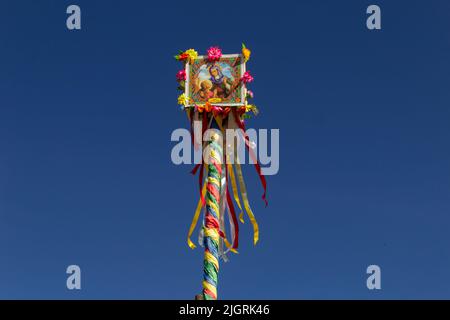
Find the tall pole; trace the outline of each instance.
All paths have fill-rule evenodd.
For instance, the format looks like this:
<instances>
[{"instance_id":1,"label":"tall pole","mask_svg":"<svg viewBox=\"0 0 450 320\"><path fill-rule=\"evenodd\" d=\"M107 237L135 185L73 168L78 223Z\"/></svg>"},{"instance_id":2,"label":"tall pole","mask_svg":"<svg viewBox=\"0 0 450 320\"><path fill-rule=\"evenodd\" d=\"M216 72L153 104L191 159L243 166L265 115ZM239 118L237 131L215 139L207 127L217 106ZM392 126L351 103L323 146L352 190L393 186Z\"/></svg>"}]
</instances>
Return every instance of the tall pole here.
<instances>
[{"instance_id":1,"label":"tall pole","mask_svg":"<svg viewBox=\"0 0 450 320\"><path fill-rule=\"evenodd\" d=\"M219 243L220 239L219 230L220 213L219 206L220 202L223 152L222 146L219 142L219 134L213 133L208 143L209 149L207 165L207 169L206 210L204 224L204 245L205 251L204 255L203 280L202 284L203 288L203 300L217 300L217 288L219 265Z\"/></svg>"}]
</instances>

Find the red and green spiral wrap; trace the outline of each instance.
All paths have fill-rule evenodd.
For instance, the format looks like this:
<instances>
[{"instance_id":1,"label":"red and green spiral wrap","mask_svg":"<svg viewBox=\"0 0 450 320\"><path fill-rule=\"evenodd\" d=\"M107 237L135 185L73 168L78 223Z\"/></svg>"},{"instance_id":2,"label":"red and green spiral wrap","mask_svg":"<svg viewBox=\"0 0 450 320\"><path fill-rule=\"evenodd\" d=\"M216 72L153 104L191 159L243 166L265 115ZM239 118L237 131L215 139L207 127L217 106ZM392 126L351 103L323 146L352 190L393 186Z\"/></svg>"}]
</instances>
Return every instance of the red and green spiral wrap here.
<instances>
[{"instance_id":1,"label":"red and green spiral wrap","mask_svg":"<svg viewBox=\"0 0 450 320\"><path fill-rule=\"evenodd\" d=\"M203 298L206 300L217 300L217 286L219 266L219 253L220 229L219 216L220 212L219 208L221 191L222 163L223 154L222 147L219 142L219 134L213 133L208 143L207 179L206 194L206 208L204 224L204 244L205 252L204 256L203 290Z\"/></svg>"}]
</instances>

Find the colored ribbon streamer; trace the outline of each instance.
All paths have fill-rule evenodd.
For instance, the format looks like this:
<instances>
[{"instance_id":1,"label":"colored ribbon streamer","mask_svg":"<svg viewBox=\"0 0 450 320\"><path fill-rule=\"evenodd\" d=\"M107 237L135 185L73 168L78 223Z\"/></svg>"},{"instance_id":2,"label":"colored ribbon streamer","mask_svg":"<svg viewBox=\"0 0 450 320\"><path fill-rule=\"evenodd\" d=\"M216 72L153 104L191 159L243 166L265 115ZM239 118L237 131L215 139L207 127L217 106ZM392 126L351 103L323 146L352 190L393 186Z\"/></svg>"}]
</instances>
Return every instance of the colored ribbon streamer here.
<instances>
[{"instance_id":1,"label":"colored ribbon streamer","mask_svg":"<svg viewBox=\"0 0 450 320\"><path fill-rule=\"evenodd\" d=\"M219 179L221 178L210 174L209 171L221 172L222 168L221 159L223 158L222 149L215 140L214 145L210 141L206 143L210 145L209 163L205 166L203 162L194 167L191 173L195 175L200 168L199 181L200 198L188 233L188 245L192 250L196 247L190 239L195 228L198 222L202 207L206 206L205 220L204 227L205 228L208 221L208 210L212 211L219 214L218 231L219 241L218 248L220 255L224 254L229 251L236 252L239 242L239 228L233 203L228 186L228 180L231 180L231 188L234 199L239 209L239 220L244 224L243 213L244 209L248 216L253 228L253 241L255 245L259 239L259 227L249 203L246 186L240 164L236 152L234 152L236 175L233 166L229 160L229 156L226 155L227 162L224 167L225 169L225 185ZM245 133L245 129L235 111L233 111L234 117L228 117L230 127L238 128L242 131L245 141L246 146L255 164L258 174L261 174L259 165L256 160L253 151L249 147L249 138ZM224 209L222 202L226 204L230 220L230 227L232 230L232 235L231 244L227 237L223 221ZM207 118L203 112L203 123L207 123L207 127L210 127L213 117L222 132L223 137L225 136L221 115L213 114L208 124ZM210 234L203 228L204 244L207 242L206 236ZM203 182L203 176L205 168L208 174L206 182ZM224 253L220 246L223 242L228 250ZM259 175L265 189L265 177L261 175ZM210 199L220 199L220 205L214 201ZM240 190L243 206L241 203L239 195ZM221 193L218 191L222 188L226 188ZM238 180L239 186L239 191L236 180ZM265 190L264 191L263 199L265 200ZM206 126L203 126L203 132Z\"/></svg>"},{"instance_id":2,"label":"colored ribbon streamer","mask_svg":"<svg viewBox=\"0 0 450 320\"><path fill-rule=\"evenodd\" d=\"M197 224L200 213L203 206L202 204L202 200L200 198L195 211L194 216L189 229L187 240L188 245L191 249L195 249L196 247L194 243L190 239L195 228ZM206 184L205 182L202 188L202 194L204 197L204 195L206 191Z\"/></svg>"},{"instance_id":3,"label":"colored ribbon streamer","mask_svg":"<svg viewBox=\"0 0 450 320\"><path fill-rule=\"evenodd\" d=\"M240 210L239 216L239 220L243 223L245 223L243 216L242 208L238 194L238 192L236 180L235 178L233 166L228 161L227 165L228 169L229 174L230 172L230 177L232 188L234 200L235 200Z\"/></svg>"},{"instance_id":4,"label":"colored ribbon streamer","mask_svg":"<svg viewBox=\"0 0 450 320\"><path fill-rule=\"evenodd\" d=\"M225 188L226 197L226 201L231 218L231 220L233 227L234 234L232 243L231 247L227 245L227 246L232 252L237 253L236 249L238 248L239 242L239 227L236 216L234 207L230 195L228 188L228 172L227 168L229 164L228 163L225 167L226 171L226 176L225 174L226 179Z\"/></svg>"},{"instance_id":5,"label":"colored ribbon streamer","mask_svg":"<svg viewBox=\"0 0 450 320\"><path fill-rule=\"evenodd\" d=\"M238 253L236 249L238 244L238 227L236 217L232 218L228 204L229 195L227 198L228 189L227 187L226 172L224 177L222 178L221 187L222 189L220 197L220 217L219 215L220 223L220 227L222 240L219 252L220 257L226 262L228 261L226 254L230 251L237 254ZM231 244L227 237L225 223L225 212L228 211L228 215L229 219L231 233ZM224 243L227 249L224 252L223 247ZM235 227L235 226L237 226L237 231Z\"/></svg>"},{"instance_id":6,"label":"colored ribbon streamer","mask_svg":"<svg viewBox=\"0 0 450 320\"><path fill-rule=\"evenodd\" d=\"M261 168L253 151L250 146L249 138L245 131L245 128L238 115L235 108L233 108L233 110L234 120L241 130L242 133L245 141L245 145L251 157L258 175L262 184L264 191L262 198L265 203L267 207L268 203L266 199L266 192L267 186L266 181L264 176L261 172Z\"/></svg>"},{"instance_id":7,"label":"colored ribbon streamer","mask_svg":"<svg viewBox=\"0 0 450 320\"><path fill-rule=\"evenodd\" d=\"M246 187L243 176L240 164L238 161L237 156L235 158L237 175L243 201L245 210L246 211L251 223L252 223L254 234L253 241L255 246L258 241L259 239L259 229L258 224L252 211L248 200Z\"/></svg>"},{"instance_id":8,"label":"colored ribbon streamer","mask_svg":"<svg viewBox=\"0 0 450 320\"><path fill-rule=\"evenodd\" d=\"M231 222L233 226L233 237L232 244L229 243L226 236L224 227L220 229L222 229L223 238L224 242L228 249L234 253L237 253L238 242L239 236L239 229L233 204L229 196L228 185L228 171L227 169L229 165L229 159L228 154L226 158L228 163L225 166L226 173L225 174L225 187L224 185L226 196L226 201L230 214L231 218ZM226 135L225 136L225 131L222 125L222 117L217 113L213 113L214 120L215 120L222 134L222 138L224 139ZM239 199L237 196L237 202L241 210ZM237 183L234 181L235 185ZM226 148L225 151L226 154Z\"/></svg>"}]
</instances>

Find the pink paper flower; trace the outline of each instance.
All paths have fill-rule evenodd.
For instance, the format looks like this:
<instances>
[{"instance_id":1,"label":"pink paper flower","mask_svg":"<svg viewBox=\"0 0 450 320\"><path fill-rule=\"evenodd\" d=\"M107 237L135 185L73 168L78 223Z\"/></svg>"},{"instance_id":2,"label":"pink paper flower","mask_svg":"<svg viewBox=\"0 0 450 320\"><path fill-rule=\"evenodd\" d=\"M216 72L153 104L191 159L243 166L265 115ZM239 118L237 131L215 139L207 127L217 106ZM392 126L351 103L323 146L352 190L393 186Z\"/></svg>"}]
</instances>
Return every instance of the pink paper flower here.
<instances>
[{"instance_id":1,"label":"pink paper flower","mask_svg":"<svg viewBox=\"0 0 450 320\"><path fill-rule=\"evenodd\" d=\"M248 71L246 71L242 77L241 80L245 83L249 83L253 81L254 79Z\"/></svg>"},{"instance_id":2,"label":"pink paper flower","mask_svg":"<svg viewBox=\"0 0 450 320\"><path fill-rule=\"evenodd\" d=\"M222 52L220 48L218 47L210 47L207 51L208 60L211 61L216 61L220 60L221 56L222 56Z\"/></svg>"},{"instance_id":3,"label":"pink paper flower","mask_svg":"<svg viewBox=\"0 0 450 320\"><path fill-rule=\"evenodd\" d=\"M176 75L177 82L178 81L185 81L186 79L186 74L185 70L180 70Z\"/></svg>"},{"instance_id":4,"label":"pink paper flower","mask_svg":"<svg viewBox=\"0 0 450 320\"><path fill-rule=\"evenodd\" d=\"M254 94L251 90L247 90L247 96L251 98L254 98Z\"/></svg>"}]
</instances>

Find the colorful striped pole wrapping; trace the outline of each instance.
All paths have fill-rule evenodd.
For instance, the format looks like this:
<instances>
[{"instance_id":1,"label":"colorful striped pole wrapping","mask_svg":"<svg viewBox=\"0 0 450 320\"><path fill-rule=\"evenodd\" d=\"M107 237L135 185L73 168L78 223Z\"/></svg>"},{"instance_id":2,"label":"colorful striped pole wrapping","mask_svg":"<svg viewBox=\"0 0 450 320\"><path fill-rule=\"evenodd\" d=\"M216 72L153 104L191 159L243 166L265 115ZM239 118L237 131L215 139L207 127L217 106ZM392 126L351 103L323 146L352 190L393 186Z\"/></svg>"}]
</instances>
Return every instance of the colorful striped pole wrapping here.
<instances>
[{"instance_id":1,"label":"colorful striped pole wrapping","mask_svg":"<svg viewBox=\"0 0 450 320\"><path fill-rule=\"evenodd\" d=\"M204 245L205 249L204 260L203 291L203 296L205 300L217 300L217 285L219 266L219 243L220 239L219 230L219 210L221 186L222 168L222 155L223 157L222 147L219 142L219 136L215 133L213 133L208 143L209 147L209 159L207 166L208 169L206 195L206 209L204 225Z\"/></svg>"}]
</instances>

